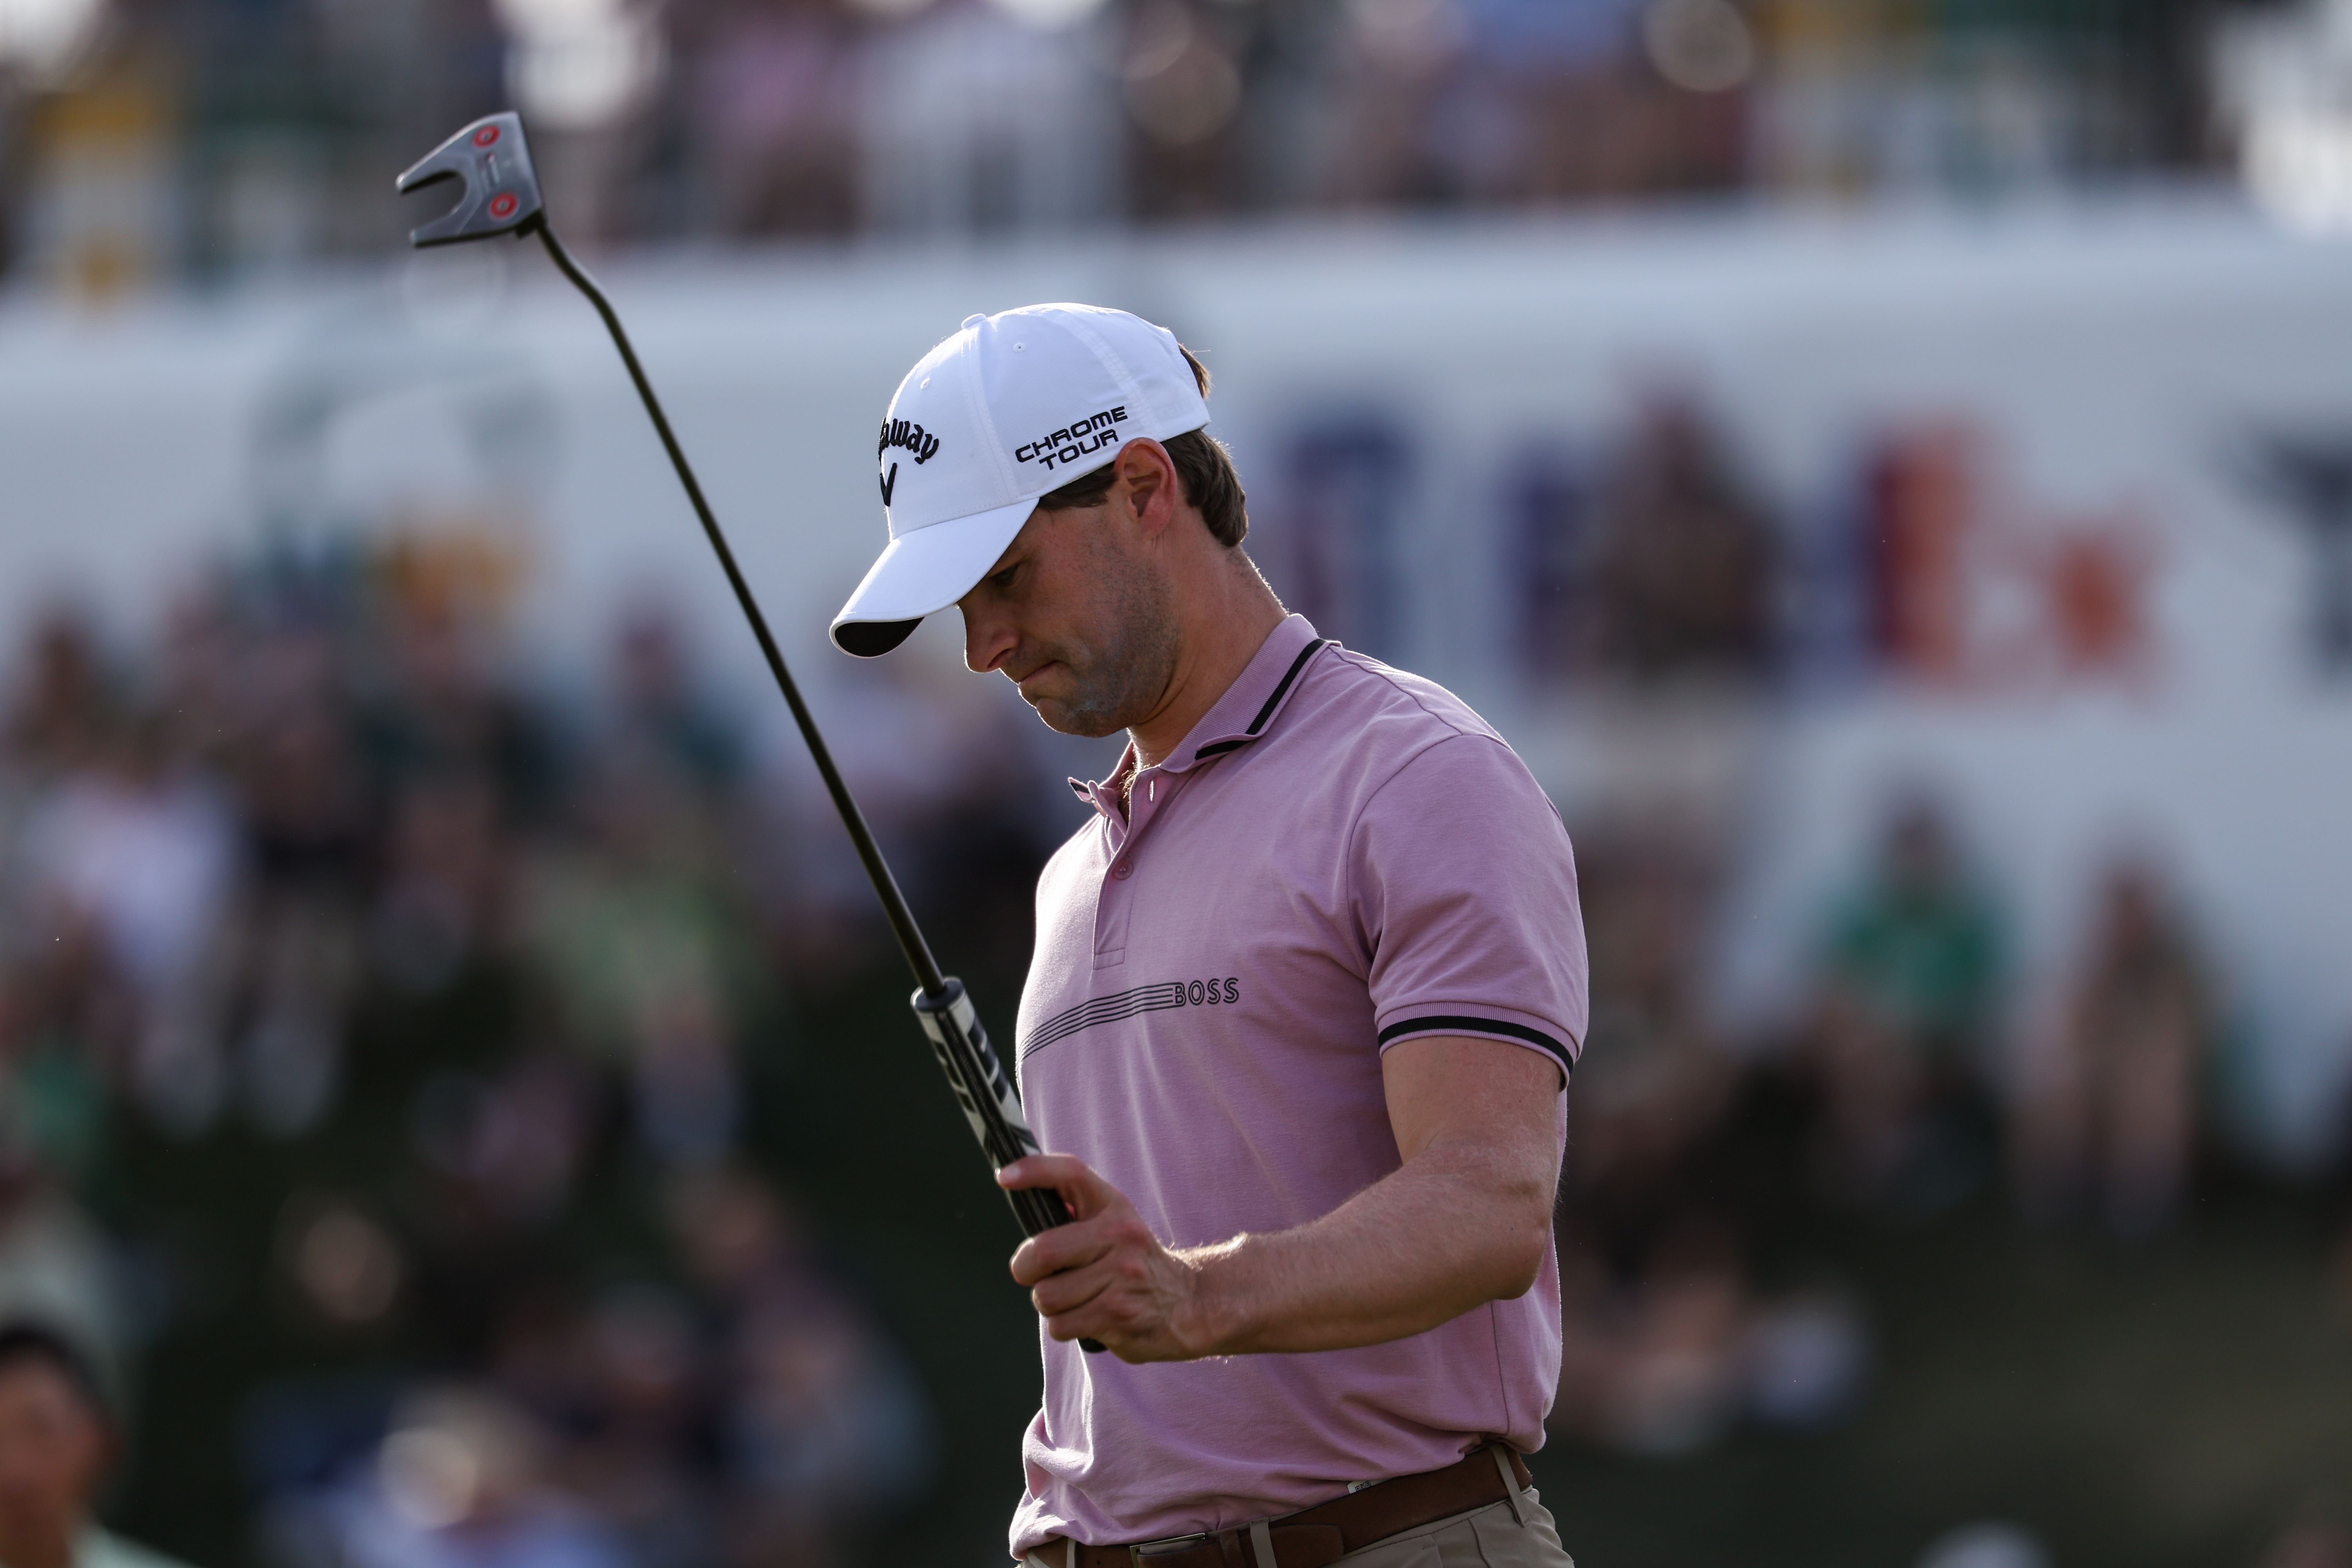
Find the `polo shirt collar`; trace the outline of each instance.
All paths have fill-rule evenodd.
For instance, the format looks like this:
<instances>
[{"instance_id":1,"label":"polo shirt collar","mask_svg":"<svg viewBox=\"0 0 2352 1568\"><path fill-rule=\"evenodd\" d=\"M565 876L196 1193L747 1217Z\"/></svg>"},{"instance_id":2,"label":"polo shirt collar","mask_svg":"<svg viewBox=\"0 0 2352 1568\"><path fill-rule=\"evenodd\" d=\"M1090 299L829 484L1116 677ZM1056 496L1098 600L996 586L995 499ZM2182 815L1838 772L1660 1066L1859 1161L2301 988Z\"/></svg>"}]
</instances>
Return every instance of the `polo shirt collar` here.
<instances>
[{"instance_id":1,"label":"polo shirt collar","mask_svg":"<svg viewBox=\"0 0 2352 1568\"><path fill-rule=\"evenodd\" d=\"M1268 732L1300 686L1300 678L1318 652L1329 645L1303 616L1291 613L1274 629L1244 668L1181 743L1151 772L1179 775L1205 762L1249 744ZM1131 742L1108 780L1098 783L1071 778L1071 787L1106 816L1117 821L1118 783L1135 759Z\"/></svg>"}]
</instances>

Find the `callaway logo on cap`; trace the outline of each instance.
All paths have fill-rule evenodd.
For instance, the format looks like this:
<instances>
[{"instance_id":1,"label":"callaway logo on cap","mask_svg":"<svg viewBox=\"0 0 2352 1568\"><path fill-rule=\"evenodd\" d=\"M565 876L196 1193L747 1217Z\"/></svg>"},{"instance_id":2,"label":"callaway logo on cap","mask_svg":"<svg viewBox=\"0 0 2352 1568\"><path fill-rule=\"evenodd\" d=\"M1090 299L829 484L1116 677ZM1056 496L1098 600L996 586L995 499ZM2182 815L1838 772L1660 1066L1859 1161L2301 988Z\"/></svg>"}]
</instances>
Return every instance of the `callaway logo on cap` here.
<instances>
[{"instance_id":1,"label":"callaway logo on cap","mask_svg":"<svg viewBox=\"0 0 2352 1568\"><path fill-rule=\"evenodd\" d=\"M959 331L927 353L903 379L879 427L877 476L891 541L831 625L831 636L844 652L874 657L898 646L924 616L955 603L988 572L1025 523L1038 498L1111 461L1126 441L1142 436L1163 441L1206 426L1208 409L1173 334L1127 312L1078 304L1045 304L966 320Z\"/></svg>"}]
</instances>

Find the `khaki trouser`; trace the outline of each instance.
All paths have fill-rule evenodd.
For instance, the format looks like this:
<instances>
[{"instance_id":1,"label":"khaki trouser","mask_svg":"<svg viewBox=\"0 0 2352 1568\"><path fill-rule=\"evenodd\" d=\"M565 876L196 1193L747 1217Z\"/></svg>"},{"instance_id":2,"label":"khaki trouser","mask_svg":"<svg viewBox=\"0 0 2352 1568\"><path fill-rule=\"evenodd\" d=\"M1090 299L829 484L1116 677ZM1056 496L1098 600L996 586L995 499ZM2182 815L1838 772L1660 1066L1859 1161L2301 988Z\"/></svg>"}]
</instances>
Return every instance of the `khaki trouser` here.
<instances>
[{"instance_id":1,"label":"khaki trouser","mask_svg":"<svg viewBox=\"0 0 2352 1568\"><path fill-rule=\"evenodd\" d=\"M1575 1568L1561 1542L1553 1518L1541 1504L1536 1489L1520 1491L1517 1500L1525 1522L1515 1517L1510 1500L1500 1501L1407 1531L1336 1560L1346 1568ZM1028 1555L1025 1568L1064 1568L1058 1545Z\"/></svg>"}]
</instances>

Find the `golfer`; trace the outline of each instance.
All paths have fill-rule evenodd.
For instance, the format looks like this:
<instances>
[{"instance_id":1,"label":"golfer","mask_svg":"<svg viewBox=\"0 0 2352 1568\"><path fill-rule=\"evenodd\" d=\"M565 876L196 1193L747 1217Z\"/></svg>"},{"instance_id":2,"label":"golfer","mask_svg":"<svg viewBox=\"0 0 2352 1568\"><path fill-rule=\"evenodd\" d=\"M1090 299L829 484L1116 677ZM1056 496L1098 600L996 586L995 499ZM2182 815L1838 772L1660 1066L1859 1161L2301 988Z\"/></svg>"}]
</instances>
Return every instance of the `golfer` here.
<instances>
[{"instance_id":1,"label":"golfer","mask_svg":"<svg viewBox=\"0 0 2352 1568\"><path fill-rule=\"evenodd\" d=\"M877 477L892 540L833 625L837 646L866 657L895 647L923 616L958 605L971 668L1002 671L1055 731L1130 738L1109 780L1072 784L1094 815L1050 860L1038 886L1036 947L1016 1031L1020 1088L1045 1152L1004 1167L1004 1185L1056 1189L1075 1218L1024 1243L1011 1265L1042 1317L1045 1399L1023 1443L1027 1489L1009 1543L1034 1568L1289 1568L1570 1563L1519 1457L1540 1446L1561 1352L1552 1210L1565 1130L1565 1086L1587 1024L1586 962L1570 840L1518 758L1473 710L1439 686L1339 647L1284 608L1241 546L1247 523L1239 478L1206 426L1208 375L1168 331L1119 310L1052 304L971 319L908 373L879 431Z\"/></svg>"}]
</instances>

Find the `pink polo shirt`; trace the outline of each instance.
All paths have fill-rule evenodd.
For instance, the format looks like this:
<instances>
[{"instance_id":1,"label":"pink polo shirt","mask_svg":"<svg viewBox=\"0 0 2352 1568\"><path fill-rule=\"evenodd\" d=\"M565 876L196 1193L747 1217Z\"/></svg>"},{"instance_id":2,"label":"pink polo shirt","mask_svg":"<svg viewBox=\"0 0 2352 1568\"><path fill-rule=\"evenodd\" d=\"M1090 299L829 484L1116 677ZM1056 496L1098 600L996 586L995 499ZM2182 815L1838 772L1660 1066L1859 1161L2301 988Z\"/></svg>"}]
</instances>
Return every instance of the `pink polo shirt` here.
<instances>
[{"instance_id":1,"label":"pink polo shirt","mask_svg":"<svg viewBox=\"0 0 2352 1568\"><path fill-rule=\"evenodd\" d=\"M1134 781L1130 821L1121 820L1113 784L1074 784L1097 814L1055 853L1039 881L1037 945L1016 1029L1021 1091L1045 1149L1078 1155L1125 1193L1164 1242L1190 1247L1312 1222L1401 1163L1384 1100L1380 1055L1396 1041L1429 1034L1484 1036L1572 1063L1587 1026L1586 956L1570 842L1559 816L1516 754L1473 710L1437 685L1328 643L1292 615L1180 747ZM1027 1494L1010 1531L1016 1557L1053 1535L1109 1544L1225 1528L1315 1505L1363 1482L1444 1467L1490 1436L1535 1451L1558 1378L1560 1342L1557 1260L1549 1252L1538 1281L1523 1297L1486 1304L1424 1333L1370 1348L1137 1366L1045 1340L1045 1400L1023 1443Z\"/></svg>"}]
</instances>

